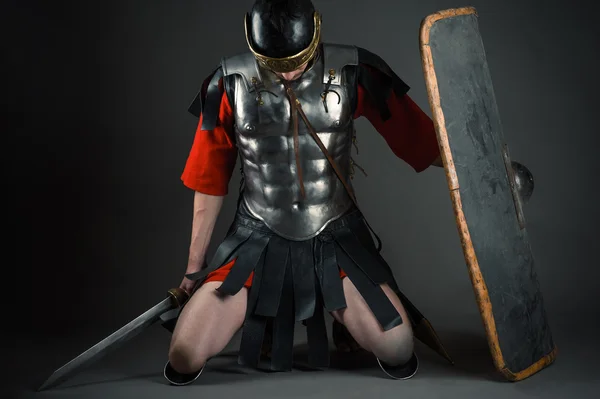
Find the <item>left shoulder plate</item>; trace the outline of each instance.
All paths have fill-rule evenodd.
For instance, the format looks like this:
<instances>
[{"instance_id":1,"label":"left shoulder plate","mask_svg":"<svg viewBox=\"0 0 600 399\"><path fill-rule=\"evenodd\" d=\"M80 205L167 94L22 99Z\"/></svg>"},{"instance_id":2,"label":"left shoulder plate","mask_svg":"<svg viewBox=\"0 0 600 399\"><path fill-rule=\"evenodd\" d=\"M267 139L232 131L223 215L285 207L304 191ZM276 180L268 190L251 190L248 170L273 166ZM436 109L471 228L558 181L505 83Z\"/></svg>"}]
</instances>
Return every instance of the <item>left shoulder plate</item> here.
<instances>
[{"instance_id":1,"label":"left shoulder plate","mask_svg":"<svg viewBox=\"0 0 600 399\"><path fill-rule=\"evenodd\" d=\"M322 47L323 51L323 62L324 68L323 83L326 84L341 86L343 82L342 76L344 68L348 66L354 67L358 65L359 60L357 47L348 45L323 43Z\"/></svg>"}]
</instances>

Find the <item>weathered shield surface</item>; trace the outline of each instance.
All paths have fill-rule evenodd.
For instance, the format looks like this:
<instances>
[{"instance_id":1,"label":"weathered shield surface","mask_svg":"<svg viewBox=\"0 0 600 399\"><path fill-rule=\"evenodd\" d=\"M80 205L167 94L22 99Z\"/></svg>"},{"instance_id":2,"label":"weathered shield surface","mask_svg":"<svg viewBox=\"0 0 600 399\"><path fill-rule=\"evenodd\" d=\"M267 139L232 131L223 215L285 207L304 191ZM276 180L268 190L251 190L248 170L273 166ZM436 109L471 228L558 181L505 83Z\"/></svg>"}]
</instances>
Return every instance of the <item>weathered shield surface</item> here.
<instances>
[{"instance_id":1,"label":"weathered shield surface","mask_svg":"<svg viewBox=\"0 0 600 399\"><path fill-rule=\"evenodd\" d=\"M507 146L504 138L475 9L469 7L443 11L427 17L421 25L421 51L429 97L463 249L496 368L509 380L516 381L530 376L553 362L556 351L547 319L525 224L521 202L513 187L514 183Z\"/></svg>"}]
</instances>

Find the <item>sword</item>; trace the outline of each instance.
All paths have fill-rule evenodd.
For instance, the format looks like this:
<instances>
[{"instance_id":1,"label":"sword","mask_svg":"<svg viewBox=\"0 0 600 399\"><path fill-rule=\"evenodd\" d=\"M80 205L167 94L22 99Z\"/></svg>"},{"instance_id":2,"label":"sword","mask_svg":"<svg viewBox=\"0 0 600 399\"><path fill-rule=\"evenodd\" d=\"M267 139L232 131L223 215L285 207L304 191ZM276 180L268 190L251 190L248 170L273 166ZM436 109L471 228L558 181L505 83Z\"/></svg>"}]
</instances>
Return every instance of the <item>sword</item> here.
<instances>
[{"instance_id":1,"label":"sword","mask_svg":"<svg viewBox=\"0 0 600 399\"><path fill-rule=\"evenodd\" d=\"M40 387L38 391L44 390L60 384L80 371L85 367L98 360L109 352L121 346L134 337L159 320L160 316L171 310L182 307L186 303L189 298L188 292L180 288L175 288L168 291L167 298L163 300L124 326L109 336L87 350L54 372Z\"/></svg>"}]
</instances>

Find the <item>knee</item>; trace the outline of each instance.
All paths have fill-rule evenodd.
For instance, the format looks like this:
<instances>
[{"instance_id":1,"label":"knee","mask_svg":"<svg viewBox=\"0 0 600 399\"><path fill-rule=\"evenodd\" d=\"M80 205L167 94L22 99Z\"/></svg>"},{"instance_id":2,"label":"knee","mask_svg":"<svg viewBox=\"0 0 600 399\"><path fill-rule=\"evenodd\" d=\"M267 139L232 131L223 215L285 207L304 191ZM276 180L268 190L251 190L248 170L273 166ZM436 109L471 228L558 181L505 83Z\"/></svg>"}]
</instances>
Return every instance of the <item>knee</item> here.
<instances>
[{"instance_id":1,"label":"knee","mask_svg":"<svg viewBox=\"0 0 600 399\"><path fill-rule=\"evenodd\" d=\"M174 370L182 374L190 374L198 372L205 364L208 360L207 356L202 355L198 350L180 340L174 340L171 344L168 356L169 362Z\"/></svg>"},{"instance_id":2,"label":"knee","mask_svg":"<svg viewBox=\"0 0 600 399\"><path fill-rule=\"evenodd\" d=\"M385 332L376 340L371 340L372 351L378 358L388 364L393 365L402 364L408 361L411 357L414 351L414 338L411 327L403 324Z\"/></svg>"}]
</instances>

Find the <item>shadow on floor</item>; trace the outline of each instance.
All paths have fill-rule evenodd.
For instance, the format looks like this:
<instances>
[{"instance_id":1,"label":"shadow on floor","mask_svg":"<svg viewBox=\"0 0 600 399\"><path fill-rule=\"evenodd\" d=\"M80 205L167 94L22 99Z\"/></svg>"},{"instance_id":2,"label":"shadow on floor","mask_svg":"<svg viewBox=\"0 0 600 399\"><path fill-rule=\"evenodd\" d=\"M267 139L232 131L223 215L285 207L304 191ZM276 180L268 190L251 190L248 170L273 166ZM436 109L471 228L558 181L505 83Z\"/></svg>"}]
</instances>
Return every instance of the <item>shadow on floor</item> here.
<instances>
[{"instance_id":1,"label":"shadow on floor","mask_svg":"<svg viewBox=\"0 0 600 399\"><path fill-rule=\"evenodd\" d=\"M472 379L491 381L504 381L500 374L496 371L487 341L483 334L477 334L470 332L460 332L456 331L440 334L440 337L446 349L454 362L453 366L445 359L421 343L417 341L417 348L419 356L421 360L421 371L434 378L439 377L446 377Z\"/></svg>"},{"instance_id":2,"label":"shadow on floor","mask_svg":"<svg viewBox=\"0 0 600 399\"><path fill-rule=\"evenodd\" d=\"M441 335L444 344L455 364L450 363L444 358L420 342L416 342L416 349L420 362L419 372L433 378L443 377L485 380L490 381L504 381L502 377L496 372L485 336L472 333L454 332ZM365 351L350 353L343 353L332 350L330 361L330 369L353 373L368 376L388 378L379 368L376 358L371 354ZM308 354L307 344L295 345L294 360L294 369L299 371L312 372L320 372L309 367L307 362ZM228 358L232 360L229 365L218 366L218 370L224 372L228 367L239 368L236 362L237 354L234 350L220 355L220 359Z\"/></svg>"},{"instance_id":3,"label":"shadow on floor","mask_svg":"<svg viewBox=\"0 0 600 399\"><path fill-rule=\"evenodd\" d=\"M487 342L484 335L471 332L446 332L440 331L439 335L455 364L451 364L444 358L418 341L415 346L420 362L420 368L416 377L491 381L505 381L495 370ZM68 381L54 389L66 390L78 387L107 384L126 381L142 380L155 384L168 385L162 374L162 354L154 355L152 351L140 355L139 348L132 348L130 353L122 352L111 361L96 365L83 377ZM217 385L260 379L271 373L240 366L237 362L237 349L231 349L214 358L208 363L205 373L210 373L211 378L202 379L202 384ZM362 375L377 378L388 378L380 369L374 356L364 351L352 353L343 353L332 351L330 361L330 370ZM307 347L305 343L295 346L294 370L302 372L321 372L307 366ZM35 392L44 380L39 378L39 381L26 381L24 389ZM130 374L132 358L137 358L135 366L139 372ZM139 370L139 364L147 364ZM156 363L161 364L160 368L156 368Z\"/></svg>"}]
</instances>

